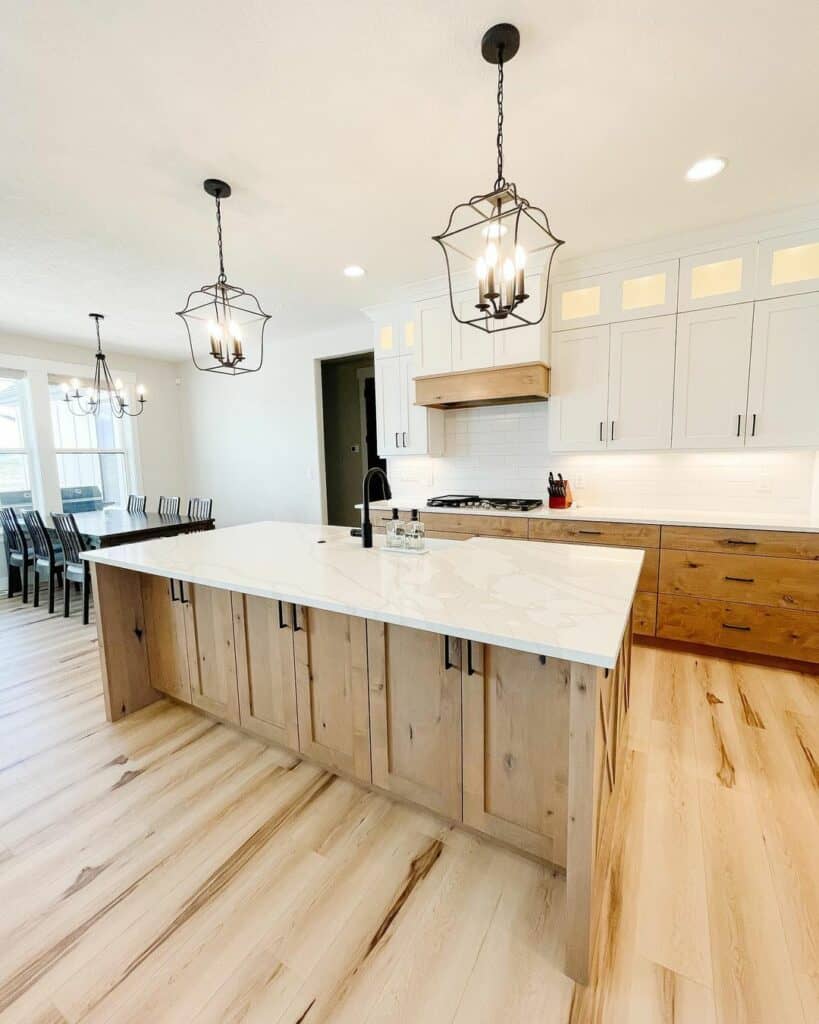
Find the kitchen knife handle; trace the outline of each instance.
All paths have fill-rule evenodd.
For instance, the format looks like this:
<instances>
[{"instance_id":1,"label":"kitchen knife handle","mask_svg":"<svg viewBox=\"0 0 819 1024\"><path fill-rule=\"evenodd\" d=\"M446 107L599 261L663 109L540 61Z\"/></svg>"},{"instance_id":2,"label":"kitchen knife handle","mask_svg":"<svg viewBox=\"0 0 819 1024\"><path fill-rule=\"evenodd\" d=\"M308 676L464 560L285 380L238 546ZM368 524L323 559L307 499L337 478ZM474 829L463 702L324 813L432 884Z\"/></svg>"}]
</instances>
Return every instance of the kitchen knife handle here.
<instances>
[{"instance_id":1,"label":"kitchen knife handle","mask_svg":"<svg viewBox=\"0 0 819 1024\"><path fill-rule=\"evenodd\" d=\"M724 623L722 623L722 628L734 630L739 631L751 631L751 627L747 626L743 626Z\"/></svg>"},{"instance_id":2,"label":"kitchen knife handle","mask_svg":"<svg viewBox=\"0 0 819 1024\"><path fill-rule=\"evenodd\" d=\"M739 439L741 430L741 413L737 415L737 426L736 435Z\"/></svg>"}]
</instances>

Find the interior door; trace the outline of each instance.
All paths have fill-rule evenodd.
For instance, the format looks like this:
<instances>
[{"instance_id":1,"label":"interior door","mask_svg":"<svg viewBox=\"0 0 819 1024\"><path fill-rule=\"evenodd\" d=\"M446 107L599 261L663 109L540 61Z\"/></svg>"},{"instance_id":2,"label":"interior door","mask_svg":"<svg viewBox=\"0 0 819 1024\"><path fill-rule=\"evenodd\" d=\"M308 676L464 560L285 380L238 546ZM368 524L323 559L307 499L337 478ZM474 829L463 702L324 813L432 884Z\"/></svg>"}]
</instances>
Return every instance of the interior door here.
<instances>
[{"instance_id":1,"label":"interior door","mask_svg":"<svg viewBox=\"0 0 819 1024\"><path fill-rule=\"evenodd\" d=\"M384 457L397 454L401 451L401 433L405 429L402 418L402 386L400 358L396 356L375 360L376 397L378 452L379 456Z\"/></svg>"},{"instance_id":2,"label":"interior door","mask_svg":"<svg viewBox=\"0 0 819 1024\"><path fill-rule=\"evenodd\" d=\"M745 424L753 315L753 304L747 303L683 313L677 317L677 333L673 435L672 447L702 449L743 447L745 442Z\"/></svg>"},{"instance_id":3,"label":"interior door","mask_svg":"<svg viewBox=\"0 0 819 1024\"><path fill-rule=\"evenodd\" d=\"M367 782L371 781L370 752L370 729L367 676L366 628L364 618L297 606L293 620L298 717L299 749L309 757L329 767Z\"/></svg>"},{"instance_id":4,"label":"interior door","mask_svg":"<svg viewBox=\"0 0 819 1024\"><path fill-rule=\"evenodd\" d=\"M184 702L191 703L190 676L188 662L185 607L181 600L181 587L177 581L151 575L143 574L141 580L144 624L151 684L154 688Z\"/></svg>"},{"instance_id":5,"label":"interior door","mask_svg":"<svg viewBox=\"0 0 819 1024\"><path fill-rule=\"evenodd\" d=\"M819 382L819 294L813 293L757 302L755 309L748 398L748 426L745 443L750 446L800 446L819 447L819 398L816 393Z\"/></svg>"},{"instance_id":6,"label":"interior door","mask_svg":"<svg viewBox=\"0 0 819 1024\"><path fill-rule=\"evenodd\" d=\"M551 658L543 661L536 655L488 645L472 644L472 658L463 673L463 821L468 825L565 867L568 806L566 767L569 756L569 662Z\"/></svg>"},{"instance_id":7,"label":"interior door","mask_svg":"<svg viewBox=\"0 0 819 1024\"><path fill-rule=\"evenodd\" d=\"M371 723L372 779L374 784L454 819L461 820L461 692L460 641L434 633L368 620L367 627Z\"/></svg>"},{"instance_id":8,"label":"interior door","mask_svg":"<svg viewBox=\"0 0 819 1024\"><path fill-rule=\"evenodd\" d=\"M240 723L236 660L235 655L231 592L227 590L184 583L181 597L186 613L186 633L188 652L188 662L191 672L191 703L220 719L236 724Z\"/></svg>"},{"instance_id":9,"label":"interior door","mask_svg":"<svg viewBox=\"0 0 819 1024\"><path fill-rule=\"evenodd\" d=\"M610 331L608 324L555 333L552 337L552 379L550 404L550 448L554 451L589 451L603 449L606 445L608 410L609 343Z\"/></svg>"},{"instance_id":10,"label":"interior door","mask_svg":"<svg viewBox=\"0 0 819 1024\"><path fill-rule=\"evenodd\" d=\"M671 448L674 379L676 316L670 315L614 324L611 328L607 445L609 449L642 450Z\"/></svg>"},{"instance_id":11,"label":"interior door","mask_svg":"<svg viewBox=\"0 0 819 1024\"><path fill-rule=\"evenodd\" d=\"M293 636L293 606L276 600L235 593L232 597L240 718L242 728L294 750L299 746Z\"/></svg>"}]
</instances>

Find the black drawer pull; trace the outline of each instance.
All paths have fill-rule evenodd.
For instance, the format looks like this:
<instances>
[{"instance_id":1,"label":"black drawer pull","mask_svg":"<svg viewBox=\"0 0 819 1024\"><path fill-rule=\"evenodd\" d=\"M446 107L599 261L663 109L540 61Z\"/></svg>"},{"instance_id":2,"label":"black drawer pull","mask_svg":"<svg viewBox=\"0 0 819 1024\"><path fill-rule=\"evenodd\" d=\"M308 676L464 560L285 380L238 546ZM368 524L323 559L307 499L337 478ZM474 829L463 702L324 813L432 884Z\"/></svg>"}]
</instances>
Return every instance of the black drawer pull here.
<instances>
[{"instance_id":1,"label":"black drawer pull","mask_svg":"<svg viewBox=\"0 0 819 1024\"><path fill-rule=\"evenodd\" d=\"M725 543L732 545L739 546L756 546L758 542L754 541L732 539L729 538L725 540Z\"/></svg>"},{"instance_id":2,"label":"black drawer pull","mask_svg":"<svg viewBox=\"0 0 819 1024\"><path fill-rule=\"evenodd\" d=\"M745 578L730 576L724 576L724 580L729 581L751 584L755 582L754 578Z\"/></svg>"},{"instance_id":3,"label":"black drawer pull","mask_svg":"<svg viewBox=\"0 0 819 1024\"><path fill-rule=\"evenodd\" d=\"M279 628L283 629L287 628L287 624L283 616L283 605L281 599L276 603L278 603L278 620Z\"/></svg>"},{"instance_id":4,"label":"black drawer pull","mask_svg":"<svg viewBox=\"0 0 819 1024\"><path fill-rule=\"evenodd\" d=\"M184 586L184 582L181 580L179 580L179 598L182 604L185 605L190 603L188 599L185 598Z\"/></svg>"},{"instance_id":5,"label":"black drawer pull","mask_svg":"<svg viewBox=\"0 0 819 1024\"><path fill-rule=\"evenodd\" d=\"M751 627L747 626L734 625L725 623L723 623L721 628L728 629L739 631L751 631Z\"/></svg>"},{"instance_id":6,"label":"black drawer pull","mask_svg":"<svg viewBox=\"0 0 819 1024\"><path fill-rule=\"evenodd\" d=\"M450 642L450 637L447 635L444 636L444 667L446 672L454 666L450 658L450 650L449 646Z\"/></svg>"},{"instance_id":7,"label":"black drawer pull","mask_svg":"<svg viewBox=\"0 0 819 1024\"><path fill-rule=\"evenodd\" d=\"M303 631L303 627L298 625L298 614L295 602L292 606L292 628L294 632Z\"/></svg>"},{"instance_id":8,"label":"black drawer pull","mask_svg":"<svg viewBox=\"0 0 819 1024\"><path fill-rule=\"evenodd\" d=\"M602 531L591 530L587 530L579 529L577 534L590 535L597 536L602 535Z\"/></svg>"},{"instance_id":9,"label":"black drawer pull","mask_svg":"<svg viewBox=\"0 0 819 1024\"><path fill-rule=\"evenodd\" d=\"M175 602L179 600L178 596L176 594L175 585L175 581L172 577L169 580L170 585L170 589L171 601Z\"/></svg>"},{"instance_id":10,"label":"black drawer pull","mask_svg":"<svg viewBox=\"0 0 819 1024\"><path fill-rule=\"evenodd\" d=\"M468 639L467 644L467 674L470 676L475 674L475 670L473 666L472 653L472 641Z\"/></svg>"}]
</instances>

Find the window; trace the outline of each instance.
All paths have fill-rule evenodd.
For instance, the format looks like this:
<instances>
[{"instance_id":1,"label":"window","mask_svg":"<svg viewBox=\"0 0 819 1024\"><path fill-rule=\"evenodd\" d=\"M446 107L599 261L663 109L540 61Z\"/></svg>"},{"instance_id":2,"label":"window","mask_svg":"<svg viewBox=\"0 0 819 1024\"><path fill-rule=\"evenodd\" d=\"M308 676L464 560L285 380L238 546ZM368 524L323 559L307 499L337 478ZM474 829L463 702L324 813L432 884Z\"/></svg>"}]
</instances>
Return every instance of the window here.
<instances>
[{"instance_id":1,"label":"window","mask_svg":"<svg viewBox=\"0 0 819 1024\"><path fill-rule=\"evenodd\" d=\"M25 408L25 382L21 373L0 369L0 506L13 506L18 509L29 509L33 507L28 453L25 440L24 418Z\"/></svg>"},{"instance_id":2,"label":"window","mask_svg":"<svg viewBox=\"0 0 819 1024\"><path fill-rule=\"evenodd\" d=\"M97 415L78 416L73 414L65 401L59 381L49 377L49 396L62 506L63 512L78 512L98 510L110 506L125 505L128 488L127 464L123 422L112 415L110 408L105 402Z\"/></svg>"}]
</instances>

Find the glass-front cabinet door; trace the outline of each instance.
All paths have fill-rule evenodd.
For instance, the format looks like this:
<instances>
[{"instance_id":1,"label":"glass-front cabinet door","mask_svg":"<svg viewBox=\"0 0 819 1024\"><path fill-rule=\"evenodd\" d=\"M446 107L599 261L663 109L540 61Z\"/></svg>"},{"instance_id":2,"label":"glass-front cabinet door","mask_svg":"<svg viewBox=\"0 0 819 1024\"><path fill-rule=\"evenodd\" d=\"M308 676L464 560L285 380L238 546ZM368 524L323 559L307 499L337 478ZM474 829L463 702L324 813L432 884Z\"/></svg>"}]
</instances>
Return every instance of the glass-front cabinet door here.
<instances>
[{"instance_id":1,"label":"glass-front cabinet door","mask_svg":"<svg viewBox=\"0 0 819 1024\"><path fill-rule=\"evenodd\" d=\"M680 262L679 307L680 312L723 306L751 301L754 297L757 251L756 242L682 258Z\"/></svg>"}]
</instances>

